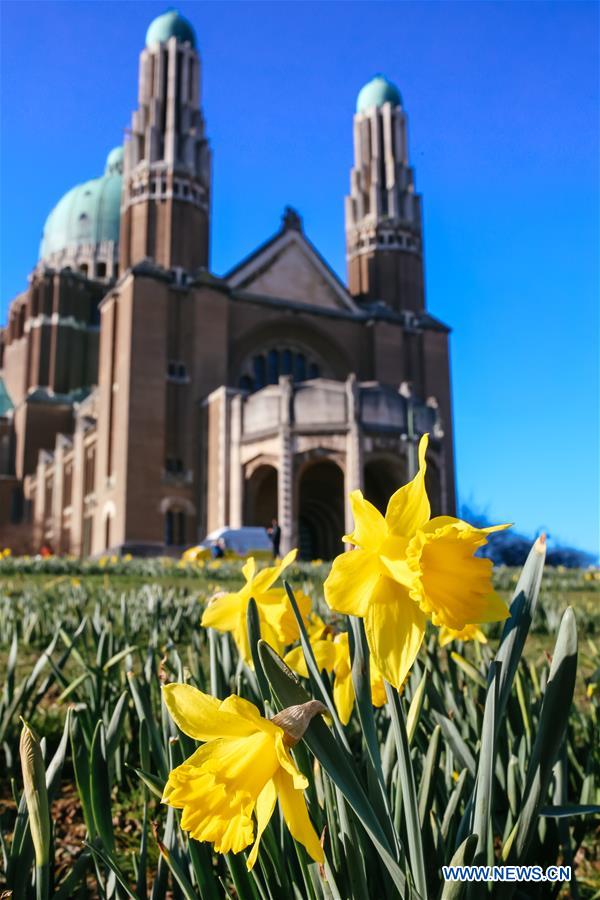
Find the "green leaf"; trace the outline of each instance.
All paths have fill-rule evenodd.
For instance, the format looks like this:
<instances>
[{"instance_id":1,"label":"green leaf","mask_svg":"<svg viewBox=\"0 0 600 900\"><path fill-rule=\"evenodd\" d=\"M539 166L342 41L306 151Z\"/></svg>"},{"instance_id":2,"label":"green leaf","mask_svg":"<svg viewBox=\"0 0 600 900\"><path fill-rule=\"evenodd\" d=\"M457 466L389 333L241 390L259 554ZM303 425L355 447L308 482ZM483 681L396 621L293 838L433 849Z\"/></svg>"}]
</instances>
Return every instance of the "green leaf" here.
<instances>
[{"instance_id":1,"label":"green leaf","mask_svg":"<svg viewBox=\"0 0 600 900\"><path fill-rule=\"evenodd\" d=\"M261 635L260 620L257 605L254 598L250 598L248 605L246 614L248 635L254 669L260 691L262 695L263 704L269 703L271 699L269 685L264 673L258 650L258 644L261 639ZM264 704L261 712L264 714Z\"/></svg>"},{"instance_id":2,"label":"green leaf","mask_svg":"<svg viewBox=\"0 0 600 900\"><path fill-rule=\"evenodd\" d=\"M553 767L558 755L565 733L574 690L577 667L577 635L575 618L572 608L568 607L562 617L547 684L543 700L534 744L528 768L521 810L510 855L510 860L523 861L535 832L540 808L547 795Z\"/></svg>"},{"instance_id":3,"label":"green leaf","mask_svg":"<svg viewBox=\"0 0 600 900\"><path fill-rule=\"evenodd\" d=\"M351 756L327 727L321 717L317 716L311 722L303 738L308 747L352 807L370 836L400 893L404 895L406 888L406 879L399 867L388 840L362 786ZM307 702L312 699L288 667L269 645L262 640L259 644L259 651L264 670L275 698L282 708Z\"/></svg>"},{"instance_id":4,"label":"green leaf","mask_svg":"<svg viewBox=\"0 0 600 900\"><path fill-rule=\"evenodd\" d=\"M71 745L71 752L78 794L89 838L93 841L96 836L96 829L91 801L89 753L82 732L79 722L74 718L72 722L70 733Z\"/></svg>"},{"instance_id":5,"label":"green leaf","mask_svg":"<svg viewBox=\"0 0 600 900\"><path fill-rule=\"evenodd\" d=\"M103 664L102 669L105 673L106 672L115 665L123 659L129 654L137 649L137 645L130 645L115 654Z\"/></svg>"},{"instance_id":6,"label":"green leaf","mask_svg":"<svg viewBox=\"0 0 600 900\"><path fill-rule=\"evenodd\" d=\"M472 753L453 722L445 716L440 714L437 710L433 710L432 715L435 722L441 726L446 740L450 748L454 754L462 768L466 768L474 778L476 774L476 764Z\"/></svg>"},{"instance_id":7,"label":"green leaf","mask_svg":"<svg viewBox=\"0 0 600 900\"><path fill-rule=\"evenodd\" d=\"M385 686L396 742L400 780L402 787L403 806L407 833L409 859L416 889L422 898L427 898L427 883L422 839L421 824L419 820L418 801L407 733L401 699L397 691L386 682Z\"/></svg>"},{"instance_id":8,"label":"green leaf","mask_svg":"<svg viewBox=\"0 0 600 900\"><path fill-rule=\"evenodd\" d=\"M470 865L473 861L475 854L478 841L478 836L471 833L459 847L453 856L450 863L451 866L457 866ZM447 881L444 885L441 896L441 900L458 900L465 895L469 883L464 881L451 882Z\"/></svg>"},{"instance_id":9,"label":"green leaf","mask_svg":"<svg viewBox=\"0 0 600 900\"><path fill-rule=\"evenodd\" d=\"M510 615L505 623L496 659L500 667L498 677L498 697L496 705L496 730L498 730L504 714L517 668L520 660L536 607L541 584L546 553L546 539L538 538L534 543L521 572L510 606Z\"/></svg>"},{"instance_id":10,"label":"green leaf","mask_svg":"<svg viewBox=\"0 0 600 900\"><path fill-rule=\"evenodd\" d=\"M485 689L487 685L487 682L474 665L457 652L451 650L450 657L465 674L480 687Z\"/></svg>"},{"instance_id":11,"label":"green leaf","mask_svg":"<svg viewBox=\"0 0 600 900\"><path fill-rule=\"evenodd\" d=\"M428 672L426 668L412 697L408 711L406 727L409 745L411 745L415 735L419 722L422 707L426 691L428 676Z\"/></svg>"},{"instance_id":12,"label":"green leaf","mask_svg":"<svg viewBox=\"0 0 600 900\"><path fill-rule=\"evenodd\" d=\"M600 805L588 804L590 805L564 804L566 805L548 806L542 807L539 812L539 816L555 818L568 818L574 816L586 816L591 815L596 816L600 816Z\"/></svg>"},{"instance_id":13,"label":"green leaf","mask_svg":"<svg viewBox=\"0 0 600 900\"><path fill-rule=\"evenodd\" d=\"M441 726L436 725L431 736L424 763L422 776L419 788L418 801L419 822L422 830L428 816L431 805L437 777L441 750L441 744L440 740L441 732Z\"/></svg>"},{"instance_id":14,"label":"green leaf","mask_svg":"<svg viewBox=\"0 0 600 900\"><path fill-rule=\"evenodd\" d=\"M486 696L480 748L474 792L473 815L473 832L478 835L477 853L488 853L488 843L493 840L491 814L493 803L493 792L495 757L495 717L498 681L498 663L494 661L490 664L489 677L489 684ZM493 865L493 848L492 858L487 861Z\"/></svg>"},{"instance_id":15,"label":"green leaf","mask_svg":"<svg viewBox=\"0 0 600 900\"><path fill-rule=\"evenodd\" d=\"M99 720L94 733L90 754L90 795L93 817L97 832L100 837L107 852L112 855L115 847L111 805L110 788L104 724Z\"/></svg>"}]
</instances>

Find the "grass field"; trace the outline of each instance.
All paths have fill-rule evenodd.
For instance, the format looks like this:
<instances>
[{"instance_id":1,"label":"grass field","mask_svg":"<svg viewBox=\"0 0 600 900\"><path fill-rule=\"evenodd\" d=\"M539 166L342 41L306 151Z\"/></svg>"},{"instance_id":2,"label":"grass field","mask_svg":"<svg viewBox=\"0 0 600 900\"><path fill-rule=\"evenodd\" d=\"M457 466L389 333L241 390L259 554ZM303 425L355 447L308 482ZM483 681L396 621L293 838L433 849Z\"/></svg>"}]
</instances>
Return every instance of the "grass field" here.
<instances>
[{"instance_id":1,"label":"grass field","mask_svg":"<svg viewBox=\"0 0 600 900\"><path fill-rule=\"evenodd\" d=\"M53 787L52 812L54 839L51 879L59 897L123 896L98 874L108 870L93 850L83 848L84 840L104 836L95 824L74 754L77 741L92 749L97 723L102 721L113 756L103 757L106 768L103 801L109 805L111 838L121 871L140 897L157 878L162 880L152 897L187 896L168 868L159 862L158 843L151 838L150 820L156 819L159 830L165 827L165 811L138 770L159 774L157 760L162 750L153 744L152 717L160 722L159 684L186 675L203 689L212 684L209 639L198 624L207 599L216 592L236 590L242 582L239 563L226 561L186 568L169 561L104 560L82 564L74 560L18 560L0 560L0 668L3 685L0 703L0 817L4 863L15 898L34 896L29 879L16 873L15 839L24 840L17 815L22 782L18 747L22 716L44 740L46 762L56 754L62 759L61 773ZM580 642L574 706L569 725L568 764L569 803L599 802L597 693L600 658L600 582L594 572L546 570L534 619L521 662L518 700L526 727L539 706L559 624L566 606L574 608ZM420 671L431 665L454 684L480 726L482 711L482 675L500 636L500 625L488 627L489 645L457 645L465 665L459 664L430 637L422 654ZM570 846L576 855L580 897L600 896L600 848L593 818L570 819ZM294 565L287 573L288 580L311 597L317 610L325 616L321 587L329 566L309 563ZM518 572L500 568L495 574L497 589L508 601L516 585ZM415 740L425 753L432 734L425 713ZM241 891L233 868L222 871L223 890ZM67 880L75 859L80 859L82 872L71 888ZM228 664L232 686L246 675L232 663ZM447 747L438 762L448 777L451 754ZM432 800L432 816L441 815L442 792ZM406 701L415 695L416 681L407 686ZM424 711L435 706L433 693L424 703ZM466 723L462 732L475 740ZM223 643L220 659L229 651Z\"/></svg>"}]
</instances>

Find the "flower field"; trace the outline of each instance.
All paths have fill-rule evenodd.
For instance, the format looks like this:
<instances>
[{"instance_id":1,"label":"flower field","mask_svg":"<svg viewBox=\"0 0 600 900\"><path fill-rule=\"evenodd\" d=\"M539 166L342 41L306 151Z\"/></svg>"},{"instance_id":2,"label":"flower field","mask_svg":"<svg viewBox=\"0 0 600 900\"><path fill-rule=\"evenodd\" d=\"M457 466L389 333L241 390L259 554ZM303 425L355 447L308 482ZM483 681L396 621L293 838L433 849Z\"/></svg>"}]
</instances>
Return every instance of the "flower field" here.
<instances>
[{"instance_id":1,"label":"flower field","mask_svg":"<svg viewBox=\"0 0 600 900\"><path fill-rule=\"evenodd\" d=\"M170 560L15 558L5 554L0 561L0 772L1 888L15 900L58 898L239 898L243 900L357 900L409 898L600 896L599 802L600 582L595 571L544 570L545 541L537 540L522 571L499 569L472 554L487 536L458 519L431 519L420 476L392 497L385 519L356 492L352 497L355 531L344 538L358 548L330 563L296 563L294 551L274 565L229 560L186 564ZM490 885L442 880L442 865L571 865L572 883L503 882Z\"/></svg>"}]
</instances>

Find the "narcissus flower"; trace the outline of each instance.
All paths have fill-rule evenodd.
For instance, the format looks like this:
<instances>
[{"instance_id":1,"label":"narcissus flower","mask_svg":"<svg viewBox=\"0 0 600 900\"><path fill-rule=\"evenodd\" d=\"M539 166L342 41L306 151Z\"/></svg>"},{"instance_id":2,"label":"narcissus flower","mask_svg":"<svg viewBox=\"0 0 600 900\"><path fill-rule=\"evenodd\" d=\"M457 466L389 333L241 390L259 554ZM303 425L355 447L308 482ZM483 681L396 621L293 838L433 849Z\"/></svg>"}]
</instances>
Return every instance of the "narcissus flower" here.
<instances>
[{"instance_id":1,"label":"narcissus flower","mask_svg":"<svg viewBox=\"0 0 600 900\"><path fill-rule=\"evenodd\" d=\"M474 557L475 551L486 542L489 533L509 526L503 525L480 529L454 517L442 516L430 519L430 506L425 487L426 455L428 436L424 435L419 444L419 471L411 482L394 493L388 503L385 517L356 490L350 496L355 528L343 540L354 545L355 549L336 558L325 584L325 599L332 609L342 613L363 617L371 654L384 677L399 690L420 648L428 618L436 625L459 630L470 624L501 620L508 616L508 607L491 586L491 560Z\"/></svg>"},{"instance_id":2,"label":"narcissus flower","mask_svg":"<svg viewBox=\"0 0 600 900\"><path fill-rule=\"evenodd\" d=\"M182 811L181 827L197 840L211 842L218 853L239 852L253 843L246 865L250 870L256 861L261 837L272 815L278 798L283 817L292 836L303 845L314 860L324 862L323 850L309 817L303 793L309 782L298 770L288 748L298 741L312 717L326 709L316 701L282 711L272 720L264 719L253 704L235 695L221 701L185 684L168 684L163 689L163 696L170 715L181 731L194 739L206 742L181 765L170 772L163 796L163 802Z\"/></svg>"},{"instance_id":3,"label":"narcissus flower","mask_svg":"<svg viewBox=\"0 0 600 900\"><path fill-rule=\"evenodd\" d=\"M442 648L453 641L469 641L473 640L482 643L487 643L487 638L481 629L476 625L466 625L462 630L456 630L443 626L439 630L439 644Z\"/></svg>"},{"instance_id":4,"label":"narcissus flower","mask_svg":"<svg viewBox=\"0 0 600 900\"><path fill-rule=\"evenodd\" d=\"M352 680L348 633L340 633L332 639L312 639L311 644L318 668L334 674L333 696L336 708L342 724L346 725L350 719L355 700L354 684ZM382 706L386 701L385 686L382 676L373 659L370 659L370 676L372 700L374 706ZM288 653L284 659L287 665L301 676L308 677L308 672L302 647L298 647Z\"/></svg>"},{"instance_id":5,"label":"narcissus flower","mask_svg":"<svg viewBox=\"0 0 600 900\"><path fill-rule=\"evenodd\" d=\"M275 566L265 568L257 572L254 558L250 557L242 568L246 582L240 591L233 593L226 593L212 599L202 616L201 625L225 632L232 633L241 655L248 665L253 665L247 630L247 610L250 599L254 598L258 610L262 638L281 655L284 647L299 639L298 626L285 590L272 588L285 569L293 562L298 552L294 548ZM301 614L306 617L310 609L310 599L301 593L295 595Z\"/></svg>"}]
</instances>

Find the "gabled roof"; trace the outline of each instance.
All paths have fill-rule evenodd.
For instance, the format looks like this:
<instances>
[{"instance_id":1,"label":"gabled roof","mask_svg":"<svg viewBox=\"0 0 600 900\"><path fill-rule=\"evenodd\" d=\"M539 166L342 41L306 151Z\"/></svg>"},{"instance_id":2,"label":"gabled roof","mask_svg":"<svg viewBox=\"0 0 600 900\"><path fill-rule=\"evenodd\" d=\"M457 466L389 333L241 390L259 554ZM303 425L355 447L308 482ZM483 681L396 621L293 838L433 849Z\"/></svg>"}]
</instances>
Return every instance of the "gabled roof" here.
<instances>
[{"instance_id":1,"label":"gabled roof","mask_svg":"<svg viewBox=\"0 0 600 900\"><path fill-rule=\"evenodd\" d=\"M301 219L295 211L287 207L284 214L280 230L232 269L223 278L229 287L322 307L339 308L359 313L360 309L340 279L303 232ZM288 272L294 269L294 278L287 278Z\"/></svg>"}]
</instances>

